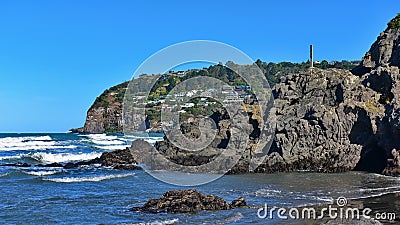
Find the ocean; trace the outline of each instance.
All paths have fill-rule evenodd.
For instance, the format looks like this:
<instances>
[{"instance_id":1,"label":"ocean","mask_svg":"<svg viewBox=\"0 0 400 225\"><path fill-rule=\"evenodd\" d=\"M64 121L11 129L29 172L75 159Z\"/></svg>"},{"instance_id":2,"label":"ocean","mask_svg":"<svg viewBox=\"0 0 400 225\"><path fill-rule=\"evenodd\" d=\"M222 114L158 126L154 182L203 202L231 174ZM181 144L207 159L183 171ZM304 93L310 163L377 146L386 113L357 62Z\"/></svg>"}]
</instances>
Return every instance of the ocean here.
<instances>
[{"instance_id":1,"label":"ocean","mask_svg":"<svg viewBox=\"0 0 400 225\"><path fill-rule=\"evenodd\" d=\"M265 205L286 208L330 204L334 204L337 197L345 197L349 202L363 201L364 205L373 198L377 199L388 194L400 193L400 179L361 172L351 172L331 174L314 173L303 171L290 173L227 175L210 183L194 187L181 187L161 182L142 170L126 171L93 165L71 169L39 167L12 167L0 166L0 224L7 224L251 224L301 224L305 221L285 221L275 218L259 218L257 214L258 208ZM151 134L147 137L98 134L83 135L68 133L66 134L0 134L0 164L23 162L33 165L57 162L62 163L93 159L100 156L102 152L123 149L130 145L131 141L141 138L152 144L163 139L162 134ZM224 211L207 211L191 214L156 214L130 211L133 206L142 206L148 199L160 197L164 192L176 189L196 189L206 194L213 194L230 201L238 197L244 197L253 208L241 208ZM378 210L394 210L381 203Z\"/></svg>"}]
</instances>

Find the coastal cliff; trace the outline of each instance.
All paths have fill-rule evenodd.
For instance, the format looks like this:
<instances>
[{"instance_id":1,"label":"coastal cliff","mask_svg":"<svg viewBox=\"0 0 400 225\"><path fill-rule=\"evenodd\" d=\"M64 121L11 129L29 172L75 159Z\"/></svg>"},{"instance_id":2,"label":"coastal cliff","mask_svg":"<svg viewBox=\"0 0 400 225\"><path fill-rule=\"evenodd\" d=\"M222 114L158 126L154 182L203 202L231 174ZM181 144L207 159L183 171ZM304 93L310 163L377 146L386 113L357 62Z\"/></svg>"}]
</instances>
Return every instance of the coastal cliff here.
<instances>
[{"instance_id":1,"label":"coastal cliff","mask_svg":"<svg viewBox=\"0 0 400 225\"><path fill-rule=\"evenodd\" d=\"M87 133L122 133L123 128L122 125L122 105L123 99L128 82L124 82L110 88L105 91L98 97L90 108L87 112L86 120L83 128L76 129L78 132Z\"/></svg>"}]
</instances>

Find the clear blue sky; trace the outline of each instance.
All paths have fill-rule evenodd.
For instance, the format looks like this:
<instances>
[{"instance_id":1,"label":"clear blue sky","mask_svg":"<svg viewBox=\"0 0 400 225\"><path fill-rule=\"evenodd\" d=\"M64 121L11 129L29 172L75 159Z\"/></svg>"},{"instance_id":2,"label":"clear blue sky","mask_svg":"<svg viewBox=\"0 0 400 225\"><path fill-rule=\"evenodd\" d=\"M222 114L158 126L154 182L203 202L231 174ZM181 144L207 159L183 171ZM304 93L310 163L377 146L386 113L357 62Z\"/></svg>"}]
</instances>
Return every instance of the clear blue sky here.
<instances>
[{"instance_id":1,"label":"clear blue sky","mask_svg":"<svg viewBox=\"0 0 400 225\"><path fill-rule=\"evenodd\" d=\"M392 0L370 1L363 0L305 1L294 0L266 1L231 1L101 1L55 0L19 1L5 0L0 3L0 132L64 132L73 127L79 127L84 124L86 112L97 96L105 89L111 86L130 79L134 71L144 60L155 52L169 45L184 41L200 39L214 40L229 44L242 50L255 60L259 58L265 61L289 61L298 62L307 60L309 43L314 44L316 59L339 60L343 59L356 60L361 58L381 31L385 29L388 21L400 11L400 2Z\"/></svg>"}]
</instances>

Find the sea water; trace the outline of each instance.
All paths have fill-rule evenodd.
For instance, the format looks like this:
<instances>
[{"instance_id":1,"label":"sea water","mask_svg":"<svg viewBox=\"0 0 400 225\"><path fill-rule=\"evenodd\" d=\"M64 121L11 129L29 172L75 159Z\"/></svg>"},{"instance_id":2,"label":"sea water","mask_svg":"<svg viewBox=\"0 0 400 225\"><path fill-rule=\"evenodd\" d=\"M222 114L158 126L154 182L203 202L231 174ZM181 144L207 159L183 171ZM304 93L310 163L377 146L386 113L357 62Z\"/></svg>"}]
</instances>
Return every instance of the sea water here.
<instances>
[{"instance_id":1,"label":"sea water","mask_svg":"<svg viewBox=\"0 0 400 225\"><path fill-rule=\"evenodd\" d=\"M7 224L251 224L265 224L288 223L275 220L262 219L257 216L258 207L266 205L278 207L299 207L308 205L333 204L336 198L343 196L349 199L360 199L400 192L400 179L361 172L352 172L332 174L311 173L305 172L261 174L229 175L207 184L194 187L181 187L164 183L152 177L142 170L126 171L96 165L80 167L75 169L33 167L0 167L0 224ZM147 137L98 134L83 135L67 133L69 134L0 134L0 164L22 162L34 165L40 164L73 162L92 159L100 156L102 152L126 148L136 139L143 139L152 144L163 139L162 134L151 134ZM230 201L238 197L244 197L248 204L255 207L220 211L207 211L191 214L156 214L130 211L133 206L141 206L149 199L158 197L168 190L194 188L206 194L213 194Z\"/></svg>"}]
</instances>

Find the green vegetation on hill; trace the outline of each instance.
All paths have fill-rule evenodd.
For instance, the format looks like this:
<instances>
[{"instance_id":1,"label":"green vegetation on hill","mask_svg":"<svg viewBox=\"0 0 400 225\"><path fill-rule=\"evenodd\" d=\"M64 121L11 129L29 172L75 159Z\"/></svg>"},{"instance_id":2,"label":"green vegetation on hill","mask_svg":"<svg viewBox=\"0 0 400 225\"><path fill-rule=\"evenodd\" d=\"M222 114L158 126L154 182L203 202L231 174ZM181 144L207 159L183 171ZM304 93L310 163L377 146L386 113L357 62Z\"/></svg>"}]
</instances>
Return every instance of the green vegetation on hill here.
<instances>
[{"instance_id":1,"label":"green vegetation on hill","mask_svg":"<svg viewBox=\"0 0 400 225\"><path fill-rule=\"evenodd\" d=\"M400 28L400 13L398 13L396 17L391 20L388 24L388 28L391 29L395 29Z\"/></svg>"},{"instance_id":2,"label":"green vegetation on hill","mask_svg":"<svg viewBox=\"0 0 400 225\"><path fill-rule=\"evenodd\" d=\"M256 63L262 70L271 87L275 85L279 81L280 77L293 73L297 73L306 69L310 67L310 61L299 63L283 62L277 63L269 62L271 63L262 62L261 60L257 60ZM344 60L340 62L336 61L329 62L324 60L319 63L314 63L314 67L322 69L335 68L342 69L346 69L350 70L354 68L358 62L353 60L352 62Z\"/></svg>"},{"instance_id":3,"label":"green vegetation on hill","mask_svg":"<svg viewBox=\"0 0 400 225\"><path fill-rule=\"evenodd\" d=\"M166 74L160 77L152 88L148 98L148 100L155 100L167 95L176 85L183 81L194 77L203 76L209 76L220 80L233 86L240 85L247 85L243 79L233 71L227 67L221 64L217 64L203 69L196 69L185 71L184 75L178 76L173 74ZM257 59L256 63L263 72L271 87L277 83L281 77L291 73L297 73L308 68L309 68L309 62L295 63L287 62L273 63L274 62L267 63ZM101 107L107 108L112 104L117 102L122 104L125 92L129 82L127 81L105 90L99 97L98 96L90 109ZM345 61L336 61L328 63L325 59L320 63L315 63L314 66L323 69L332 68L351 69L355 67L356 62ZM229 62L231 66L235 66L233 62Z\"/></svg>"},{"instance_id":4,"label":"green vegetation on hill","mask_svg":"<svg viewBox=\"0 0 400 225\"><path fill-rule=\"evenodd\" d=\"M129 83L129 81L127 81L112 87L104 91L101 95L97 97L95 101L89 110L93 108L103 107L107 107L112 103L117 102L122 104L125 92L126 89Z\"/></svg>"}]
</instances>

